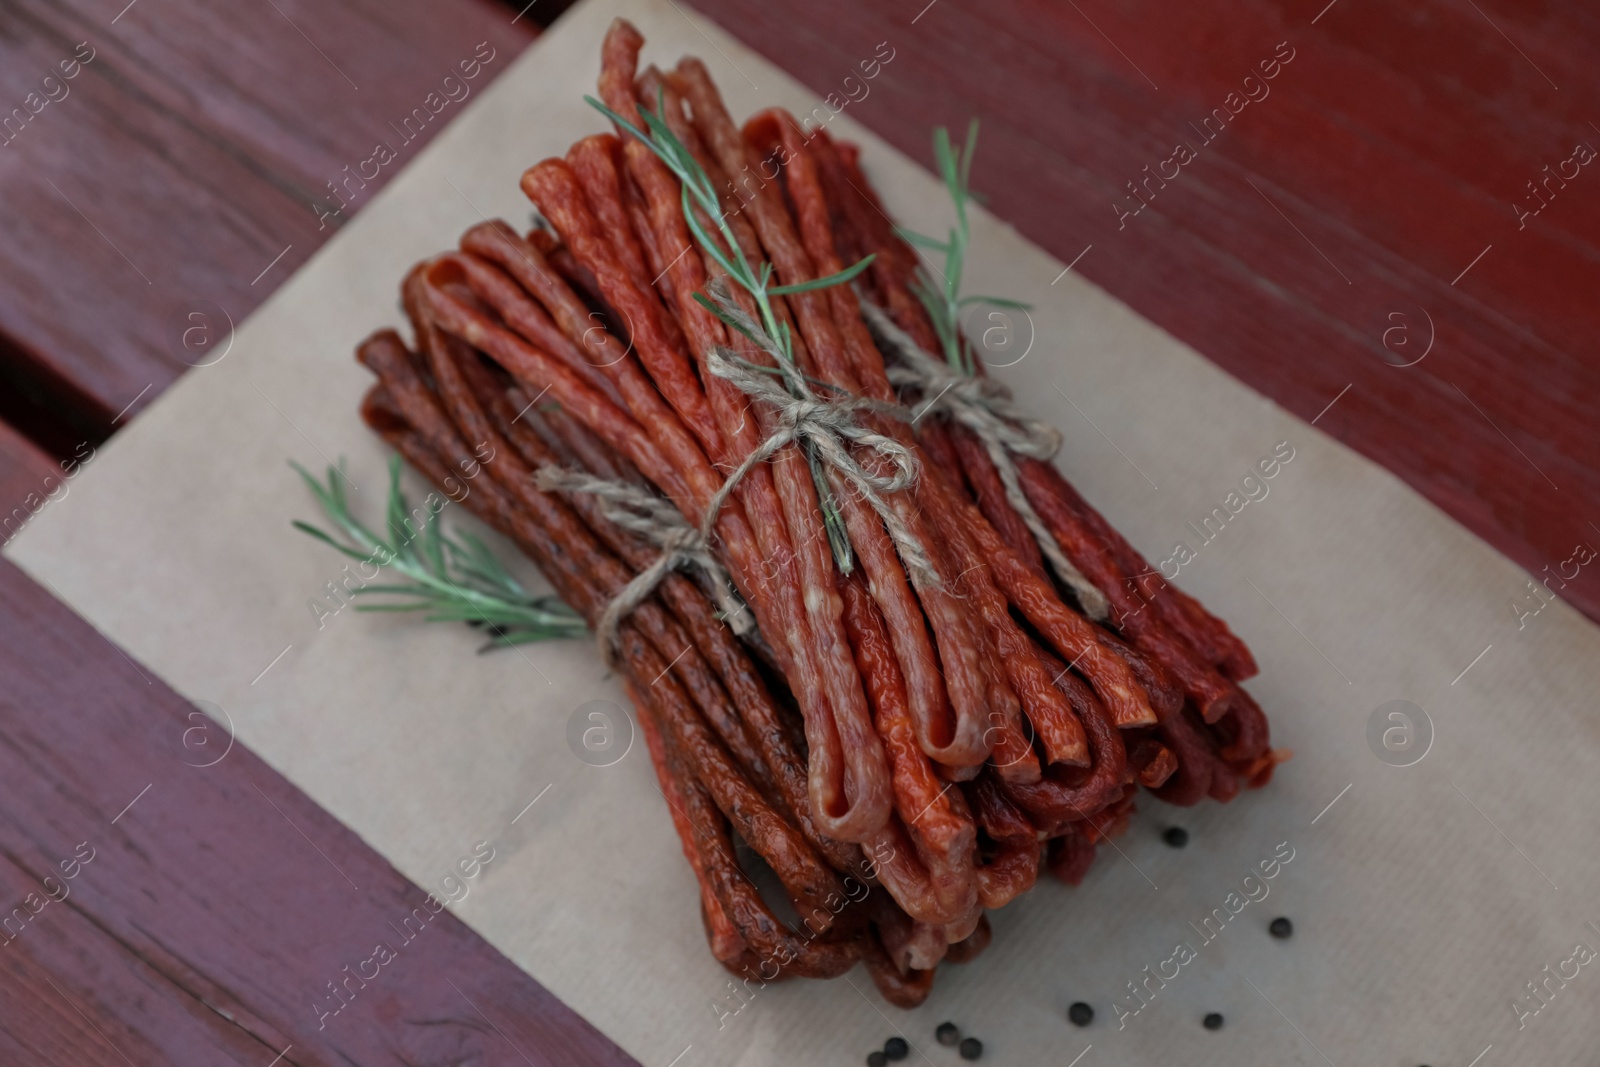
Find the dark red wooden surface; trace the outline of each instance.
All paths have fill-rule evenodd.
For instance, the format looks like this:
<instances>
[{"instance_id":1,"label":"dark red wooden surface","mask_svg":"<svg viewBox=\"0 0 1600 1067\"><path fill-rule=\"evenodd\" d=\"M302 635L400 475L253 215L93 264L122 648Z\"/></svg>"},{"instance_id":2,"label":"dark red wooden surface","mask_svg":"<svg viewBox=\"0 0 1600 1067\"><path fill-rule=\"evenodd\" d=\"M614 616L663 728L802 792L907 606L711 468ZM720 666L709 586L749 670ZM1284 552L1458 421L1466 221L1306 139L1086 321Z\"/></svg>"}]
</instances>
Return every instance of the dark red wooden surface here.
<instances>
[{"instance_id":1,"label":"dark red wooden surface","mask_svg":"<svg viewBox=\"0 0 1600 1067\"><path fill-rule=\"evenodd\" d=\"M66 454L78 440L105 438L119 413L130 419L205 352L185 349L180 341L194 311L211 315L215 331L243 318L381 188L466 103L450 103L408 144L393 130L485 42L492 58L466 86L474 92L506 68L532 38L533 21L488 0L273 0L221 5L191 0L40 0L6 0L0 20L0 117L22 108L53 73L59 99L9 130L0 164L0 414ZM324 224L313 205L333 202L327 184L359 168L381 140L395 145L400 156L363 187L351 185L352 208ZM94 55L70 81L60 82L58 64L71 59L81 41Z\"/></svg>"},{"instance_id":2,"label":"dark red wooden surface","mask_svg":"<svg viewBox=\"0 0 1600 1067\"><path fill-rule=\"evenodd\" d=\"M22 529L47 502L52 491L59 494L58 481L61 472L54 461L30 441L4 422L0 422L0 545Z\"/></svg>"},{"instance_id":3,"label":"dark red wooden surface","mask_svg":"<svg viewBox=\"0 0 1600 1067\"><path fill-rule=\"evenodd\" d=\"M1555 0L1428 0L1396 5L1367 0L1072 0L811 1L801 7L750 0L695 0L698 8L823 96L848 90L843 81L885 41L895 56L845 112L915 158L931 164L931 127L983 120L973 181L994 211L1067 263L1088 277L1243 381L1309 421L1326 431L1389 469L1531 572L1568 557L1575 542L1599 537L1600 471L1595 412L1600 400L1600 165L1585 165L1522 230L1511 206L1581 141L1600 151L1600 8ZM1284 41L1295 56L1208 145L1194 129ZM1125 226L1112 205L1137 206L1126 185L1155 170L1181 140L1199 151ZM1585 574L1559 593L1600 620L1600 579ZM1430 317L1437 336L1422 363L1396 368L1426 348Z\"/></svg>"},{"instance_id":4,"label":"dark red wooden surface","mask_svg":"<svg viewBox=\"0 0 1600 1067\"><path fill-rule=\"evenodd\" d=\"M0 560L0 780L0 904L10 923L0 935L0 1058L7 1067L149 1064L586 1064L621 1067L635 1063L445 910L434 913L423 890L406 880L360 839L228 736L9 563ZM328 982L340 983L349 1004L333 1014ZM515 892L480 875L479 892ZM372 962L379 941L394 953L387 963Z\"/></svg>"}]
</instances>

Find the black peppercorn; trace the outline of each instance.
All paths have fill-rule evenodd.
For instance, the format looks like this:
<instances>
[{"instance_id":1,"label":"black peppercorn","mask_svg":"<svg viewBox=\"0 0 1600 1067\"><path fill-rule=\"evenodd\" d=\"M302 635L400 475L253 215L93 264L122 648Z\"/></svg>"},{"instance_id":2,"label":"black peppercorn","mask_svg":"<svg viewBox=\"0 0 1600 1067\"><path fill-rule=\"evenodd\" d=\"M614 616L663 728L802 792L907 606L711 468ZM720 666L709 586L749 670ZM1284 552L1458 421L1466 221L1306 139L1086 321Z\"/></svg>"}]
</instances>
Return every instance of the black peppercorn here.
<instances>
[{"instance_id":1,"label":"black peppercorn","mask_svg":"<svg viewBox=\"0 0 1600 1067\"><path fill-rule=\"evenodd\" d=\"M944 1046L956 1046L960 1040L960 1032L958 1027L949 1021L939 1025L936 1029L935 1034L937 1042Z\"/></svg>"},{"instance_id":2,"label":"black peppercorn","mask_svg":"<svg viewBox=\"0 0 1600 1067\"><path fill-rule=\"evenodd\" d=\"M1224 1018L1220 1013L1213 1012L1206 1015L1203 1020L1203 1026L1209 1030L1218 1030L1223 1026Z\"/></svg>"},{"instance_id":3,"label":"black peppercorn","mask_svg":"<svg viewBox=\"0 0 1600 1067\"><path fill-rule=\"evenodd\" d=\"M886 1055L881 1051L872 1051L866 1058L867 1067L885 1067L888 1061Z\"/></svg>"},{"instance_id":4,"label":"black peppercorn","mask_svg":"<svg viewBox=\"0 0 1600 1067\"><path fill-rule=\"evenodd\" d=\"M981 1057L983 1050L982 1042L976 1038L968 1037L959 1042L959 1054L963 1060L976 1060Z\"/></svg>"},{"instance_id":5,"label":"black peppercorn","mask_svg":"<svg viewBox=\"0 0 1600 1067\"><path fill-rule=\"evenodd\" d=\"M1074 1024L1080 1027L1086 1027L1093 1021L1094 1015L1093 1007L1082 1001L1071 1004L1068 1010L1068 1018Z\"/></svg>"},{"instance_id":6,"label":"black peppercorn","mask_svg":"<svg viewBox=\"0 0 1600 1067\"><path fill-rule=\"evenodd\" d=\"M888 1061L898 1061L906 1059L909 1053L909 1044L903 1037L895 1036L888 1039L885 1043L883 1052Z\"/></svg>"},{"instance_id":7,"label":"black peppercorn","mask_svg":"<svg viewBox=\"0 0 1600 1067\"><path fill-rule=\"evenodd\" d=\"M1269 926L1269 932L1274 938L1287 939L1293 934L1293 924L1287 917L1279 917L1272 920Z\"/></svg>"},{"instance_id":8,"label":"black peppercorn","mask_svg":"<svg viewBox=\"0 0 1600 1067\"><path fill-rule=\"evenodd\" d=\"M1170 827L1163 834L1164 841L1173 848L1184 848L1189 841L1189 834L1187 830L1181 827Z\"/></svg>"}]
</instances>

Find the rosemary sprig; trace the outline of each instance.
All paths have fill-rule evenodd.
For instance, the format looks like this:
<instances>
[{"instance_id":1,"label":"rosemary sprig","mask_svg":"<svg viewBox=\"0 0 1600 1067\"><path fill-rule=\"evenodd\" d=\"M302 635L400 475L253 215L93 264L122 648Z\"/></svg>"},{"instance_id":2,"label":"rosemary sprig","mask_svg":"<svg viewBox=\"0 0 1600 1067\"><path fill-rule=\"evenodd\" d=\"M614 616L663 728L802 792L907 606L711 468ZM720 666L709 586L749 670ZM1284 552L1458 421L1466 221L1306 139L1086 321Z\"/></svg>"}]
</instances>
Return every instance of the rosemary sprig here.
<instances>
[{"instance_id":1,"label":"rosemary sprig","mask_svg":"<svg viewBox=\"0 0 1600 1067\"><path fill-rule=\"evenodd\" d=\"M656 111L641 106L638 111L646 127L644 131L591 95L584 100L648 147L680 181L684 219L697 243L717 265L755 300L764 332L774 341L781 354L778 367L792 395L799 395L800 370L794 364L792 338L787 324L778 320L771 297L820 289L849 282L872 263L872 255L833 275L788 285L773 285L774 267L769 261L752 266L731 228L716 189L704 169L666 123L664 89L658 95ZM832 553L843 575L853 571L853 552L838 504L821 464L809 445L804 450L813 476ZM695 293L694 298L724 322L738 329L705 294ZM716 227L720 242L706 228L702 215Z\"/></svg>"},{"instance_id":2,"label":"rosemary sprig","mask_svg":"<svg viewBox=\"0 0 1600 1067\"><path fill-rule=\"evenodd\" d=\"M365 584L351 592L355 596L381 596L401 599L355 604L357 611L425 612L425 621L459 621L488 630L493 639L479 651L534 641L581 637L588 631L583 620L556 596L531 596L478 537L459 529L453 537L444 533L438 510L424 505L420 528L400 484L401 460L395 456L390 465L390 490L385 514L386 540L353 516L338 468L329 466L325 485L298 463L292 463L341 537L337 537L304 521L294 520L293 526L354 560L389 569L408 581L383 584Z\"/></svg>"},{"instance_id":3,"label":"rosemary sprig","mask_svg":"<svg viewBox=\"0 0 1600 1067\"><path fill-rule=\"evenodd\" d=\"M1003 298L977 295L960 296L960 288L970 236L967 202L976 198L970 187L969 177L980 123L974 118L969 125L966 142L959 152L954 149L948 130L941 126L934 131L934 148L936 163L955 209L956 222L944 242L897 226L897 232L911 244L944 255L943 285L936 284L924 264L920 266L911 287L928 312L949 366L968 375L976 373L970 348L961 333L960 312L971 304L982 303L1021 310L1030 310L1029 304Z\"/></svg>"}]
</instances>

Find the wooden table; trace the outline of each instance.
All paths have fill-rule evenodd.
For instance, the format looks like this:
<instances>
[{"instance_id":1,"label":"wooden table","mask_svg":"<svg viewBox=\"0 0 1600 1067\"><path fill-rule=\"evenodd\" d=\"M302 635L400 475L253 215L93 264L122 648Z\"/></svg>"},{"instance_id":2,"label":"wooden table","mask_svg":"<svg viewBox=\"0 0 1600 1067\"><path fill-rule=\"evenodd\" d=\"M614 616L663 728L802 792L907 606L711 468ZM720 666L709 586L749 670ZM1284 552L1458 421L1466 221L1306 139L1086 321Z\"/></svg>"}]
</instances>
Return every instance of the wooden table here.
<instances>
[{"instance_id":1,"label":"wooden table","mask_svg":"<svg viewBox=\"0 0 1600 1067\"><path fill-rule=\"evenodd\" d=\"M1600 15L1580 4L1429 0L1394 8L1360 0L1162 4L1141 0L909 0L903 2L700 0L699 8L839 106L915 157L928 161L930 128L984 122L974 183L994 210L1055 255L1258 390L1375 460L1535 574L1600 534L1600 484L1591 414L1600 398L1593 338L1600 334L1600 180L1575 146L1598 148ZM359 960L338 955L348 930L380 929L422 902L423 893L241 746L201 768L228 740L187 705L10 565L0 561L0 765L8 802L0 816L0 890L17 906L82 845L95 858L0 951L0 1063L41 1063L628 1063L629 1059L446 913L404 964L319 1027L310 1004ZM17 106L86 41L93 57L0 147L0 522L23 523L49 490L57 463L99 445L215 344L405 163L403 158L336 218L318 218L327 187L482 41L495 52L478 85L505 68L555 9L545 0L524 13L483 0L278 0L214 10L194 0L9 0L0 67L0 115ZM1600 619L1600 583L1586 573L1557 592ZM863 98L857 65L892 53Z\"/></svg>"}]
</instances>

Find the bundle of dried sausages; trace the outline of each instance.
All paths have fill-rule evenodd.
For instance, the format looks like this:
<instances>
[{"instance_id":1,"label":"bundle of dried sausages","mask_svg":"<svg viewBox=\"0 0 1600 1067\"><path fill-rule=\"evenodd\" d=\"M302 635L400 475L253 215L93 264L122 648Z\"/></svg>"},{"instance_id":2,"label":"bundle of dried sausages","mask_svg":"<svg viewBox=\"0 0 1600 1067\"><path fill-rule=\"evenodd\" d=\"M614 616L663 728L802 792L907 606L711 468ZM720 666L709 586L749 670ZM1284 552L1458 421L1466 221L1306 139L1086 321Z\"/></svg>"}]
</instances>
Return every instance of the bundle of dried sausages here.
<instances>
[{"instance_id":1,"label":"bundle of dried sausages","mask_svg":"<svg viewBox=\"0 0 1600 1067\"><path fill-rule=\"evenodd\" d=\"M938 962L971 958L990 938L984 914L1031 888L1042 862L1075 885L1093 860L1096 842L1125 828L1139 785L1178 805L1266 784L1277 761L1262 712L1238 684L1256 671L1248 649L1217 619L1169 584L1038 454L1005 452L1010 404L987 378L965 380L942 408L907 371L939 349L934 325L912 291L917 258L888 222L851 148L771 110L737 127L700 62L638 70L639 34L619 21L605 41L598 95L619 125L527 170L521 184L545 223L526 236L499 222L473 227L455 250L417 265L402 286L414 342L384 330L362 344L358 358L377 375L362 416L425 477L449 492L459 470L486 470L462 503L525 549L564 600L606 634L604 651L626 678L670 814L701 888L701 912L715 958L748 979L836 976L862 960L887 999L909 1007L926 997ZM613 506L632 494L682 519L658 537ZM673 567L708 550L742 600L733 610L717 575ZM766 900L748 875L769 866L787 901ZM828 280L871 256L853 282ZM694 198L713 188L720 211Z\"/></svg>"}]
</instances>

